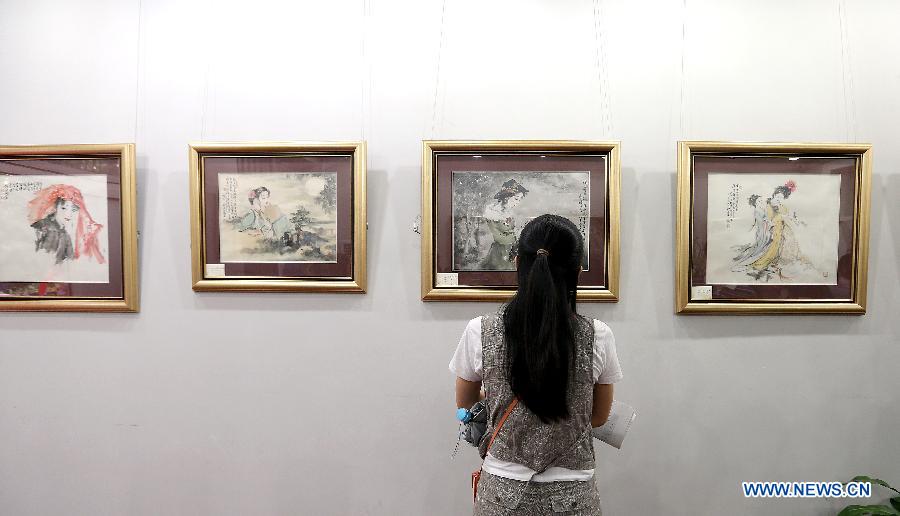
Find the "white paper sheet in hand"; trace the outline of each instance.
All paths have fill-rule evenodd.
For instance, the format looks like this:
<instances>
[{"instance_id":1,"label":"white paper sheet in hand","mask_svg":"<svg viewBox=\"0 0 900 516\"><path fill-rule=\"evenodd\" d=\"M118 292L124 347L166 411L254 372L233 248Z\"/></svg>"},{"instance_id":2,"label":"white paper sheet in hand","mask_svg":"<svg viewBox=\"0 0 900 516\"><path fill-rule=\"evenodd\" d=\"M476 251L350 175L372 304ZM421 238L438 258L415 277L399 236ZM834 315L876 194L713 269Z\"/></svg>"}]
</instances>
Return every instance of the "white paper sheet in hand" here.
<instances>
[{"instance_id":1,"label":"white paper sheet in hand","mask_svg":"<svg viewBox=\"0 0 900 516\"><path fill-rule=\"evenodd\" d=\"M613 400L611 411L606 423L602 426L593 428L592 435L596 438L620 450L623 441L633 422L636 416L634 408L625 403Z\"/></svg>"}]
</instances>

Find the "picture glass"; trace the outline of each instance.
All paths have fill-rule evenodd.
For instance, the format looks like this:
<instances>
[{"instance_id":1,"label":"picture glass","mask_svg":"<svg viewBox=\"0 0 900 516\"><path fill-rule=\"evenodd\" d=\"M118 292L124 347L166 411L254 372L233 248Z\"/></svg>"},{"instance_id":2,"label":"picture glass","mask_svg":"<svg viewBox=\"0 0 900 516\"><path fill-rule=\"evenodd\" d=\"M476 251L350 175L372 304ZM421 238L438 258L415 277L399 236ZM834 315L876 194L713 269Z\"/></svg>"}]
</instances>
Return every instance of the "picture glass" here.
<instances>
[{"instance_id":1,"label":"picture glass","mask_svg":"<svg viewBox=\"0 0 900 516\"><path fill-rule=\"evenodd\" d=\"M514 271L519 233L531 219L546 213L564 216L574 223L584 239L586 249L590 249L589 221L590 217L590 178L588 171L557 172L553 171L454 171L452 180L453 188L453 270L458 271ZM583 258L585 271L589 268L588 253Z\"/></svg>"},{"instance_id":2,"label":"picture glass","mask_svg":"<svg viewBox=\"0 0 900 516\"><path fill-rule=\"evenodd\" d=\"M204 271L207 278L225 279L256 278L351 278L353 271L353 155L349 152L337 154L296 154L249 155L205 154L201 156L204 195L203 220Z\"/></svg>"},{"instance_id":3,"label":"picture glass","mask_svg":"<svg viewBox=\"0 0 900 516\"><path fill-rule=\"evenodd\" d=\"M840 156L806 156L798 157L743 155L733 156L700 154L692 157L691 300L703 301L847 300L851 297L853 270L853 241L855 220L856 158Z\"/></svg>"},{"instance_id":4,"label":"picture glass","mask_svg":"<svg viewBox=\"0 0 900 516\"><path fill-rule=\"evenodd\" d=\"M221 262L308 262L337 263L337 176L336 172L310 173L270 172L266 173L220 174L219 179L219 215Z\"/></svg>"},{"instance_id":5,"label":"picture glass","mask_svg":"<svg viewBox=\"0 0 900 516\"><path fill-rule=\"evenodd\" d=\"M124 293L121 226L122 228L120 161L118 157L73 157L11 158L0 159L0 291L0 296L35 297L122 298Z\"/></svg>"},{"instance_id":6,"label":"picture glass","mask_svg":"<svg viewBox=\"0 0 900 516\"><path fill-rule=\"evenodd\" d=\"M451 275L454 288L486 288L509 289L516 285L515 263L520 232L528 222L542 214L553 214L568 218L574 223L584 240L583 271L579 279L579 286L602 288L607 284L607 155L602 153L551 152L491 153L439 152L435 154L434 176L435 230L434 263L436 274Z\"/></svg>"},{"instance_id":7,"label":"picture glass","mask_svg":"<svg viewBox=\"0 0 900 516\"><path fill-rule=\"evenodd\" d=\"M840 176L824 174L722 174L708 175L709 214L707 221L707 282L719 284L811 284L835 285L837 281L838 246L839 240Z\"/></svg>"},{"instance_id":8,"label":"picture glass","mask_svg":"<svg viewBox=\"0 0 900 516\"><path fill-rule=\"evenodd\" d=\"M3 242L0 246L0 282L37 282L104 283L109 281L107 214L107 192L106 177L97 175L74 175L65 177L41 175L23 175L4 180L0 186L0 232L3 236Z\"/></svg>"}]
</instances>

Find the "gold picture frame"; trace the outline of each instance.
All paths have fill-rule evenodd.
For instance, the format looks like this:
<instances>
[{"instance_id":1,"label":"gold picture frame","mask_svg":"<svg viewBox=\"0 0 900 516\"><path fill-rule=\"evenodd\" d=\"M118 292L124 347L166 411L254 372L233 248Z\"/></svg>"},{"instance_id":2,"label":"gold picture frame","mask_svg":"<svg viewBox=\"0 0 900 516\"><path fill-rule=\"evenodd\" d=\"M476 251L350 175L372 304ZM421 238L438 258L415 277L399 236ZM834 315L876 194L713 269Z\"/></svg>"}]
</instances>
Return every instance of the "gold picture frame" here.
<instances>
[{"instance_id":1,"label":"gold picture frame","mask_svg":"<svg viewBox=\"0 0 900 516\"><path fill-rule=\"evenodd\" d=\"M872 147L868 144L828 143L796 143L681 141L678 145L675 270L675 313L680 314L798 314L811 313L864 314L866 309L867 267L868 259ZM769 262L759 256L768 256L774 245L784 245L789 234L783 227L794 227L790 216L807 226L790 207L770 209L772 199L781 202L774 192L757 211L757 205L766 194L733 199L737 208L759 212L761 243L758 256L748 251L744 266L740 264L741 255L732 258L732 271L744 268L752 279L746 285L727 283L706 285L708 264L703 263L711 246L706 237L708 225L694 219L709 219L703 207L709 206L709 196L695 196L696 190L709 191L708 178L714 167L736 171L772 174L772 181L791 173L802 179L804 173L839 176L837 207L832 209L837 227L829 224L838 240L836 260L826 262L835 266L834 284L789 283L801 275L782 275L782 264L787 268L798 261L792 257L782 260L779 248L773 250L779 261ZM804 258L801 268L818 271L814 262ZM799 186L790 179L782 188L792 191ZM760 283L761 278L775 278L775 284ZM822 267L822 277L829 277L829 271ZM767 216L784 212L769 222ZM797 256L804 256L797 244Z\"/></svg>"},{"instance_id":2,"label":"gold picture frame","mask_svg":"<svg viewBox=\"0 0 900 516\"><path fill-rule=\"evenodd\" d=\"M603 159L602 178L589 169L591 185L601 184L605 195L597 203L602 215L594 214L593 203L589 201L589 221L603 218L596 229L590 221L588 231L602 239L602 244L596 248L591 241L590 247L601 251L597 271L602 277L601 284L578 286L577 301L604 302L617 302L619 298L619 243L620 143L616 141L534 140L457 141L447 140L429 140L423 142L422 170L421 271L421 296L424 301L484 301L495 302L508 300L515 293L515 286L508 276L503 285L441 284L437 280L437 274L446 274L439 270L437 251L438 240L445 248L446 234L447 228L438 228L439 196L446 210L451 209L445 201L449 193L437 190L438 159L443 156L461 156L492 159L521 158L525 160L541 158L550 163L567 159ZM539 164L530 168L521 170L540 171ZM448 213L441 212L446 221Z\"/></svg>"},{"instance_id":3,"label":"gold picture frame","mask_svg":"<svg viewBox=\"0 0 900 516\"><path fill-rule=\"evenodd\" d=\"M100 262L107 264L110 281L98 282L49 280L45 282L10 282L2 285L18 285L11 292L3 292L0 296L0 311L33 312L139 312L135 147L133 143L119 144L89 144L22 146L0 146L0 162L19 165L28 160L31 174L52 174L62 184L69 171L62 164L64 160L74 160L70 176L105 175L108 189L104 214L111 206L118 216L111 217L106 225L91 220L88 209L79 205L77 212L87 213L88 228L100 228L106 231L109 244ZM74 242L75 258L83 243L77 232ZM100 172L84 167L89 163L100 164ZM85 202L79 189L75 188L79 199L75 204ZM0 173L0 178L16 176ZM84 229L78 218L78 231ZM109 233L116 226L118 231ZM46 168L47 163L55 166Z\"/></svg>"},{"instance_id":4,"label":"gold picture frame","mask_svg":"<svg viewBox=\"0 0 900 516\"><path fill-rule=\"evenodd\" d=\"M366 289L366 144L362 141L344 142L200 142L189 144L192 270L192 290L200 292L233 291L278 292L321 292L364 293ZM307 160L338 158L349 158L347 175L349 187L343 194L349 200L343 207L336 201L338 212L349 228L344 235L352 240L349 257L336 259L344 272L335 275L317 273L299 276L286 276L247 274L229 274L225 276L209 276L207 264L208 249L206 215L206 178L205 160L211 157L262 159ZM338 192L345 188L338 185Z\"/></svg>"}]
</instances>

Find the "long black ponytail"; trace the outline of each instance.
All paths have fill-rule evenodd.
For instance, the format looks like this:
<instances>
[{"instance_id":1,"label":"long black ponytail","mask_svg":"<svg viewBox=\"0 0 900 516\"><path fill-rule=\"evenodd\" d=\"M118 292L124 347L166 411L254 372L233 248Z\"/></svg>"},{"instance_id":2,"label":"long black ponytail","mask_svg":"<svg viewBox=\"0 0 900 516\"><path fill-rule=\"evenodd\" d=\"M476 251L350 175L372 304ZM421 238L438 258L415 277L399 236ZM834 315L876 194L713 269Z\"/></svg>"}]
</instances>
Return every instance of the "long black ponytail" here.
<instances>
[{"instance_id":1,"label":"long black ponytail","mask_svg":"<svg viewBox=\"0 0 900 516\"><path fill-rule=\"evenodd\" d=\"M576 226L568 219L555 215L542 215L527 223L520 234L518 246L518 291L505 308L503 318L506 347L507 377L513 392L545 424L569 418L567 394L575 357L574 343L577 281L580 272L583 252L583 240Z\"/></svg>"}]
</instances>

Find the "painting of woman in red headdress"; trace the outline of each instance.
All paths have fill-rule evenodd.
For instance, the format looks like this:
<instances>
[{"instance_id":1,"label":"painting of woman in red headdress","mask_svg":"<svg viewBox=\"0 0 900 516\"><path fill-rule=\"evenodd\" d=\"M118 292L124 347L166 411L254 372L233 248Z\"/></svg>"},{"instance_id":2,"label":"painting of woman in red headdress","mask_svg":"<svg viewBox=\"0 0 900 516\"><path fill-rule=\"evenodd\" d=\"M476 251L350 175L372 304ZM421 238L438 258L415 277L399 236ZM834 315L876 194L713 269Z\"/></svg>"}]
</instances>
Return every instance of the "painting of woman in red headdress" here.
<instances>
[{"instance_id":1,"label":"painting of woman in red headdress","mask_svg":"<svg viewBox=\"0 0 900 516\"><path fill-rule=\"evenodd\" d=\"M106 183L104 177L83 175L63 178L56 176L17 176L6 179L0 187L0 228L7 237L0 251L0 281L37 282L55 281L64 282L108 282L108 237L106 233Z\"/></svg>"},{"instance_id":2,"label":"painting of woman in red headdress","mask_svg":"<svg viewBox=\"0 0 900 516\"><path fill-rule=\"evenodd\" d=\"M29 203L29 217L36 234L35 250L49 253L54 256L56 265L66 260L85 259L94 260L102 265L106 260L99 248L97 236L103 226L93 220L88 210L80 190L74 186L63 184L55 184L39 191Z\"/></svg>"}]
</instances>

